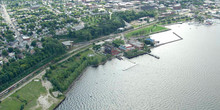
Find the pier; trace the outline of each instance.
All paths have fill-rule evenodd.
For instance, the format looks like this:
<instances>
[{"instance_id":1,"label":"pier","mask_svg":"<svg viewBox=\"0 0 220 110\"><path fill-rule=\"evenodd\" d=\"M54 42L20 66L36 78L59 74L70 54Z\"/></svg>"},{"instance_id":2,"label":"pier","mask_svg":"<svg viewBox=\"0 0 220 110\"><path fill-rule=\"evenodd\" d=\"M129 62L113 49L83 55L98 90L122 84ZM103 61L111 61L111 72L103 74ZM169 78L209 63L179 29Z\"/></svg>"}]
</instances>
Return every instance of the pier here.
<instances>
[{"instance_id":1,"label":"pier","mask_svg":"<svg viewBox=\"0 0 220 110\"><path fill-rule=\"evenodd\" d=\"M179 36L179 35L174 32L172 33L177 36L179 39L171 41L164 43L154 46L154 47L158 47L164 45L175 42L182 40L183 40L183 38Z\"/></svg>"},{"instance_id":2,"label":"pier","mask_svg":"<svg viewBox=\"0 0 220 110\"><path fill-rule=\"evenodd\" d=\"M128 70L136 66L137 64L134 65L125 69L122 70L124 71Z\"/></svg>"},{"instance_id":3,"label":"pier","mask_svg":"<svg viewBox=\"0 0 220 110\"><path fill-rule=\"evenodd\" d=\"M116 56L117 59L122 60L124 59L120 56Z\"/></svg>"},{"instance_id":4,"label":"pier","mask_svg":"<svg viewBox=\"0 0 220 110\"><path fill-rule=\"evenodd\" d=\"M152 54L150 53L145 53L151 56L157 58L155 59L160 59L160 57Z\"/></svg>"}]
</instances>

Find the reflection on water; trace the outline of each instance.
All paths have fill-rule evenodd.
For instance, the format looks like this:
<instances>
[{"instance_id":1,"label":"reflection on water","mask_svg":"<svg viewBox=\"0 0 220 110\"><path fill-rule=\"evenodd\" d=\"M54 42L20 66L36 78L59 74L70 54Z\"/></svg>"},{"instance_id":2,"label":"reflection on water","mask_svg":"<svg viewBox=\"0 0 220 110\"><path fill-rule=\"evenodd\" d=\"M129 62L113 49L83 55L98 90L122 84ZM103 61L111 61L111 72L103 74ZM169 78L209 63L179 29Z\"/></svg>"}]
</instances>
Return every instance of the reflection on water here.
<instances>
[{"instance_id":1,"label":"reflection on water","mask_svg":"<svg viewBox=\"0 0 220 110\"><path fill-rule=\"evenodd\" d=\"M154 35L152 37L162 42L166 42L176 38L171 32L175 32L183 38L183 40L159 47L152 50L153 54L160 56L159 60L147 55L145 55L129 60L119 61L121 60L114 59L97 68L89 68L85 71L80 79L79 79L68 93L65 101L59 106L57 110L144 110L148 109L171 110L211 110L209 109L218 110L220 109L220 57L220 25L206 26L200 26L190 25L186 24L180 24L169 26L168 27L172 29L170 32L166 32ZM123 71L125 69L136 64L138 64L130 69Z\"/></svg>"}]
</instances>

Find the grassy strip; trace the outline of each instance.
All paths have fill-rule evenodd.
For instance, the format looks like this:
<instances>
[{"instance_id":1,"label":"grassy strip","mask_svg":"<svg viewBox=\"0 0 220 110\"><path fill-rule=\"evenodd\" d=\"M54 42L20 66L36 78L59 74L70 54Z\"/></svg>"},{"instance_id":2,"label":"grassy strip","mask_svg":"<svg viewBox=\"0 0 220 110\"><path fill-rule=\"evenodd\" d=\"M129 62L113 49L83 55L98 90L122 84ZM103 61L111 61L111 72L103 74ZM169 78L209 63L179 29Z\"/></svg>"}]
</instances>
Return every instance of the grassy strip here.
<instances>
[{"instance_id":1,"label":"grassy strip","mask_svg":"<svg viewBox=\"0 0 220 110\"><path fill-rule=\"evenodd\" d=\"M45 88L42 85L40 80L38 81L33 81L28 84L21 89L16 92L2 102L0 104L0 109L3 110L15 110L26 109L26 110L30 109L35 106L37 105L37 100L40 95L45 94L47 93Z\"/></svg>"},{"instance_id":2,"label":"grassy strip","mask_svg":"<svg viewBox=\"0 0 220 110\"><path fill-rule=\"evenodd\" d=\"M147 27L146 27L136 30L133 31L128 33L125 35L127 39L128 38L133 37L137 37L145 35L149 35L155 33L163 31L168 30L167 28L161 26L155 25L151 25Z\"/></svg>"},{"instance_id":3,"label":"grassy strip","mask_svg":"<svg viewBox=\"0 0 220 110\"><path fill-rule=\"evenodd\" d=\"M192 20L192 18L188 17L182 17L184 18L179 18L173 19L175 18L169 18L161 20L160 21L158 24L161 25L167 25L176 23L181 22L186 22Z\"/></svg>"}]
</instances>

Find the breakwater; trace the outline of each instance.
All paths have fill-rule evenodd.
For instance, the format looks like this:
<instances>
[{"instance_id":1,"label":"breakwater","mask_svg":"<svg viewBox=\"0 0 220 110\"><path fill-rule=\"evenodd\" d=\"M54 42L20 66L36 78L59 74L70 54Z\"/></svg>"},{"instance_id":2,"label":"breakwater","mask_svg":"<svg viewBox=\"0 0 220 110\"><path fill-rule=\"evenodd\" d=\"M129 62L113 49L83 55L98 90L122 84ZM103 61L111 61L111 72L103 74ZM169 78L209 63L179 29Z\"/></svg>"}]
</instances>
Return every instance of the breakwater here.
<instances>
[{"instance_id":1,"label":"breakwater","mask_svg":"<svg viewBox=\"0 0 220 110\"><path fill-rule=\"evenodd\" d=\"M177 36L179 39L167 42L159 44L153 47L157 47L168 44L182 40L183 40L183 38L174 32L172 33Z\"/></svg>"}]
</instances>

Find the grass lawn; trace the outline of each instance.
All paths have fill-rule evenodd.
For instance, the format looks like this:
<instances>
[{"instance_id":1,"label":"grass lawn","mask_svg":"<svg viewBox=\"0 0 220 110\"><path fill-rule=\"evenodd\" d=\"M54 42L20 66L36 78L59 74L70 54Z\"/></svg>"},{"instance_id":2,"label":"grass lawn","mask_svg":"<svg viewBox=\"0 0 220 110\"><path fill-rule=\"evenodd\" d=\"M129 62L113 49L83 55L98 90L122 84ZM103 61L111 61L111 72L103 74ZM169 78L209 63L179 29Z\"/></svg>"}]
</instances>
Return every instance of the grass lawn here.
<instances>
[{"instance_id":1,"label":"grass lawn","mask_svg":"<svg viewBox=\"0 0 220 110\"><path fill-rule=\"evenodd\" d=\"M38 97L42 94L46 94L46 89L42 86L41 81L33 81L31 82L21 89L16 92L6 99L0 104L0 109L3 110L20 110L22 105L24 105L24 110L28 110L33 107L36 106Z\"/></svg>"},{"instance_id":2,"label":"grass lawn","mask_svg":"<svg viewBox=\"0 0 220 110\"><path fill-rule=\"evenodd\" d=\"M133 25L132 24L133 28L136 28L140 26L138 25Z\"/></svg>"},{"instance_id":3,"label":"grass lawn","mask_svg":"<svg viewBox=\"0 0 220 110\"><path fill-rule=\"evenodd\" d=\"M148 35L158 32L166 30L169 30L166 28L161 26L155 25L149 25L151 26L146 27L136 30L133 31L126 34L125 36L128 38L132 37L136 37L144 35Z\"/></svg>"}]
</instances>

